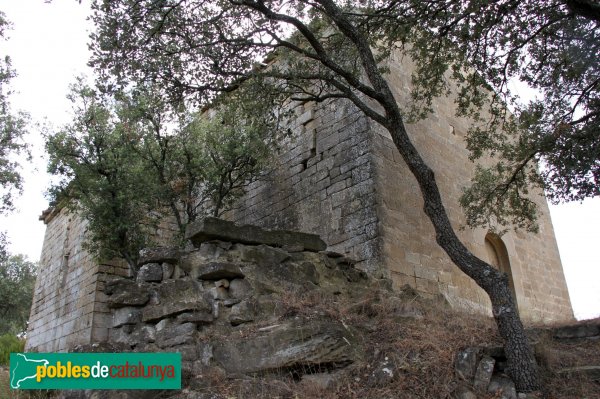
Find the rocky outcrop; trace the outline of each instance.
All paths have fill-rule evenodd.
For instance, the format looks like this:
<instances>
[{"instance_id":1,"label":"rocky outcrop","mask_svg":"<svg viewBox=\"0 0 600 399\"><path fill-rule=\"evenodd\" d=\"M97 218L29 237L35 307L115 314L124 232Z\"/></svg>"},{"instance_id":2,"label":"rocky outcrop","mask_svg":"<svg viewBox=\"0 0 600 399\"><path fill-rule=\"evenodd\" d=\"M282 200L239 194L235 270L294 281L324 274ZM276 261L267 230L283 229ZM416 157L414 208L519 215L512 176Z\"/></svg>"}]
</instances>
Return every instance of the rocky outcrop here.
<instances>
[{"instance_id":1,"label":"rocky outcrop","mask_svg":"<svg viewBox=\"0 0 600 399\"><path fill-rule=\"evenodd\" d=\"M506 360L501 346L479 346L462 349L462 325L449 326L440 315L450 311L439 297L425 298L407 286L392 291L389 280L376 280L355 267L352 260L338 253L318 250L319 246L291 242L289 237L276 242L278 232L242 226L237 232L235 225L211 219L195 226L198 237L187 231L192 244L184 248L162 248L143 250L137 279L113 278L104 285L112 317L109 342L79 351L108 351L179 352L182 356L182 391L170 392L72 392L62 398L161 398L184 399L246 397L250 398L337 397L451 397L467 399L480 397L521 398L505 372ZM432 354L456 353L453 370L444 367ZM593 328L586 327L585 331L564 329L555 334L578 337L592 333ZM598 369L571 369L564 370L565 376L586 374L594 378ZM210 229L222 224L227 228L225 233L213 236ZM455 337L451 353L447 347L446 335ZM313 236L299 234L300 239L316 242ZM420 384L432 385L431 394L414 394L431 388ZM432 322L441 325L429 335Z\"/></svg>"},{"instance_id":2,"label":"rocky outcrop","mask_svg":"<svg viewBox=\"0 0 600 399\"><path fill-rule=\"evenodd\" d=\"M517 399L517 394L514 383L505 373L504 367L506 360L503 347L469 347L457 353L454 364L456 376L461 383L454 392L454 397L460 399L465 399L476 398L480 395L488 393L494 395L494 397L505 399Z\"/></svg>"},{"instance_id":3,"label":"rocky outcrop","mask_svg":"<svg viewBox=\"0 0 600 399\"><path fill-rule=\"evenodd\" d=\"M206 218L195 222L188 226L186 233L186 239L190 240L196 245L212 240L220 240L230 242L236 242L246 244L264 244L275 247L281 247L298 250L317 251L322 251L326 249L326 243L317 235L284 230L270 230L250 225L239 226L233 223L216 218Z\"/></svg>"},{"instance_id":4,"label":"rocky outcrop","mask_svg":"<svg viewBox=\"0 0 600 399\"><path fill-rule=\"evenodd\" d=\"M262 328L254 335L246 338L242 341L228 341L217 343L213 351L214 359L229 373L256 373L273 372L280 373L290 370L302 374L312 374L341 368L353 362L358 355L354 353L353 334L343 324L334 322L330 320L317 320L297 319L280 324Z\"/></svg>"},{"instance_id":5,"label":"rocky outcrop","mask_svg":"<svg viewBox=\"0 0 600 399\"><path fill-rule=\"evenodd\" d=\"M139 272L135 280L120 278L108 282L105 287L109 305L113 310L113 321L109 336L110 343L134 351L176 351L182 353L184 385L194 385L201 376L213 373L236 376L293 374L298 379L314 375L316 380L330 381L331 376L355 362L360 357L356 342L357 332L340 321L321 314L294 314L293 295L312 293L323 298L362 297L375 287L389 287L389 280L376 281L354 267L354 262L338 253L324 252L325 246L318 236L309 234L266 230L251 226L239 226L210 217L189 227L187 235L193 245L186 249L170 248L147 249L141 252ZM389 377L389 370L382 366L380 379Z\"/></svg>"}]
</instances>

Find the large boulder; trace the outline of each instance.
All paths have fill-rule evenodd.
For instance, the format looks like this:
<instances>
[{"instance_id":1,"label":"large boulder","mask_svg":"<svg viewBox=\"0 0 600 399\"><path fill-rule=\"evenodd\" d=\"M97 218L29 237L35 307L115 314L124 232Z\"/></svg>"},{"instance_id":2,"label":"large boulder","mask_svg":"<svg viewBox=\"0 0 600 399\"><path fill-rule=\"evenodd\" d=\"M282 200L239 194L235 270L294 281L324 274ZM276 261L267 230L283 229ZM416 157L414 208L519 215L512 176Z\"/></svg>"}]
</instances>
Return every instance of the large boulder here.
<instances>
[{"instance_id":1,"label":"large boulder","mask_svg":"<svg viewBox=\"0 0 600 399\"><path fill-rule=\"evenodd\" d=\"M148 263L143 265L139 270L136 278L138 282L158 282L162 281L163 277L163 272L162 265L158 263Z\"/></svg>"},{"instance_id":2,"label":"large boulder","mask_svg":"<svg viewBox=\"0 0 600 399\"><path fill-rule=\"evenodd\" d=\"M316 288L320 283L321 278L316 266L310 262L298 262L288 261L283 263L267 262L256 265L252 264L245 267L244 272L249 283L254 287L255 291L259 294L279 293L283 294L298 291L302 292Z\"/></svg>"},{"instance_id":3,"label":"large boulder","mask_svg":"<svg viewBox=\"0 0 600 399\"><path fill-rule=\"evenodd\" d=\"M227 262L209 262L207 263L191 264L189 273L192 277L203 280L215 280L228 279L243 278L244 275L239 266L233 263Z\"/></svg>"},{"instance_id":4,"label":"large boulder","mask_svg":"<svg viewBox=\"0 0 600 399\"><path fill-rule=\"evenodd\" d=\"M216 361L229 373L257 373L290 369L297 370L310 370L315 371L344 366L354 361L355 357L353 341L353 334L340 323L334 321L295 320L288 322L260 329L257 335L245 338L243 341L231 340L220 342L215 345L213 354Z\"/></svg>"},{"instance_id":5,"label":"large boulder","mask_svg":"<svg viewBox=\"0 0 600 399\"><path fill-rule=\"evenodd\" d=\"M247 225L239 226L232 222L226 221L221 219L209 217L195 222L189 225L186 231L185 238L191 240L194 245L198 246L205 241L218 240L248 244L264 244L277 247L292 247L296 248L301 247L305 250L312 251L322 251L326 249L327 245L318 235L305 233L282 230L268 230L255 226Z\"/></svg>"},{"instance_id":6,"label":"large boulder","mask_svg":"<svg viewBox=\"0 0 600 399\"><path fill-rule=\"evenodd\" d=\"M138 262L139 265L143 265L149 263L161 263L165 262L174 264L178 262L180 255L180 251L178 248L164 247L159 247L157 248L146 248L141 250Z\"/></svg>"},{"instance_id":7,"label":"large boulder","mask_svg":"<svg viewBox=\"0 0 600 399\"><path fill-rule=\"evenodd\" d=\"M150 300L150 290L148 285L144 283L136 283L135 281L128 279L118 279L106 282L104 290L109 297L107 301L107 305L112 308L117 308L129 306L143 306Z\"/></svg>"},{"instance_id":8,"label":"large boulder","mask_svg":"<svg viewBox=\"0 0 600 399\"><path fill-rule=\"evenodd\" d=\"M159 347L164 348L193 343L196 336L196 325L193 323L185 323L181 324L176 324L168 326L161 330L156 332L156 343Z\"/></svg>"},{"instance_id":9,"label":"large boulder","mask_svg":"<svg viewBox=\"0 0 600 399\"><path fill-rule=\"evenodd\" d=\"M143 310L142 319L145 322L155 322L165 318L177 315L185 312L212 313L212 304L208 301L204 291L200 283L189 278L182 278L184 279L168 280L160 285L157 290L157 299L158 303L146 306Z\"/></svg>"},{"instance_id":10,"label":"large boulder","mask_svg":"<svg viewBox=\"0 0 600 399\"><path fill-rule=\"evenodd\" d=\"M141 312L140 308L134 307L123 307L115 310L113 314L113 323L112 327L114 328L119 327L123 325L130 324L135 324L141 320Z\"/></svg>"}]
</instances>

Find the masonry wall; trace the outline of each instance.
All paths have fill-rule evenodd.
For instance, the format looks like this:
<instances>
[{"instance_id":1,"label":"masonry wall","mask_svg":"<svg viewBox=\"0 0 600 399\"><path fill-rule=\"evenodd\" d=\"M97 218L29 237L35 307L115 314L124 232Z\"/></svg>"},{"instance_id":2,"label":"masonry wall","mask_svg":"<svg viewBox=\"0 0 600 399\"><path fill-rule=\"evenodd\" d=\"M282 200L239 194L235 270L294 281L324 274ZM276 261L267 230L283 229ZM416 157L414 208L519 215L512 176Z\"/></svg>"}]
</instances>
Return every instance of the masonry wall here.
<instances>
[{"instance_id":1,"label":"masonry wall","mask_svg":"<svg viewBox=\"0 0 600 399\"><path fill-rule=\"evenodd\" d=\"M123 264L98 264L82 247L86 225L86 221L64 209L43 214L46 231L35 288L25 350L41 352L65 351L77 345L92 342L105 341L108 337L108 329L112 324L112 317L106 305L106 297L102 291L104 281L108 275L125 275L129 272Z\"/></svg>"},{"instance_id":2,"label":"masonry wall","mask_svg":"<svg viewBox=\"0 0 600 399\"><path fill-rule=\"evenodd\" d=\"M387 132L366 118L350 102L338 101L334 103L307 104L296 107L296 116L289 128L293 134L283 143L274 172L251 186L247 194L226 217L236 222L319 234L331 250L356 260L358 267L376 277L389 276L397 287L408 284L420 291L432 295L442 293L454 306L490 313L490 306L486 294L455 266L436 243L433 227L422 211L423 201L416 182L402 161ZM85 222L64 209L43 215L47 227L34 296L26 349L34 351L64 351L76 345L106 340L112 321L103 291L104 283L111 275L128 275L125 264L98 264L83 248ZM509 232L501 239L506 252L520 314L526 321L543 322L571 320L573 315L552 226L545 199L540 195L535 197L541 211L539 235ZM486 231L480 229L460 231L465 219L457 201L474 170L463 141L470 121L455 117L453 98L435 100L433 116L408 128L414 143L434 171L451 221L465 245L475 254L489 261L485 243ZM411 65L409 61L392 55L389 78L398 101L404 105L408 100ZM170 234L168 226L156 232L159 241L166 240Z\"/></svg>"},{"instance_id":3,"label":"masonry wall","mask_svg":"<svg viewBox=\"0 0 600 399\"><path fill-rule=\"evenodd\" d=\"M342 253L358 261L358 266L376 276L386 274L379 261L380 247L374 178L372 139L373 133L363 115L351 104L341 101L334 104L306 104L295 109L297 117L291 126L292 137L285 142L275 170L267 178L252 185L246 196L240 201L238 206L228 217L238 223L254 224L271 228L288 229L319 234L328 245L329 250Z\"/></svg>"},{"instance_id":4,"label":"masonry wall","mask_svg":"<svg viewBox=\"0 0 600 399\"><path fill-rule=\"evenodd\" d=\"M423 211L423 200L416 181L400 157L388 133L372 123L370 130L376 131L373 144L377 191L380 197L377 211L381 225L382 260L397 286L409 284L422 292L432 294L443 293L454 305L490 313L490 304L486 294L455 266L436 243L434 229ZM540 192L532 197L540 209L540 234L516 233L512 231L499 238L506 248L520 314L526 321L541 322L572 320L573 314L546 200ZM474 171L474 164L469 160L464 139L471 122L455 116L454 98L450 96L437 99L433 104L434 114L427 119L407 127L415 146L435 173L436 179L451 222L464 244L476 255L492 263L485 246L486 231L482 229L459 229L466 223L459 201L463 188L469 183ZM391 57L389 81L400 104L408 101L410 74L413 69L410 61L397 55Z\"/></svg>"},{"instance_id":5,"label":"masonry wall","mask_svg":"<svg viewBox=\"0 0 600 399\"><path fill-rule=\"evenodd\" d=\"M330 104L308 104L297 108L297 118L291 127L295 139L283 145L284 151L279 165L269 179L255 183L236 211L229 216L235 221L276 228L286 228L320 234L331 249L358 260L358 266L377 276L390 276L396 286L408 284L424 293L444 295L456 306L490 314L490 304L486 294L454 265L436 243L433 227L422 210L423 201L416 181L400 157L388 133L346 101ZM509 233L500 239L506 248L516 298L521 315L526 321L543 322L573 320L573 315L563 271L545 198L540 194L534 197L540 208L540 234ZM426 161L433 169L452 224L467 247L478 256L489 261L485 243L486 231L479 229L460 230L466 221L458 202L462 190L469 182L475 167L469 160L464 139L471 123L468 119L455 117L454 97L450 96L435 100L433 115L417 124L407 126L412 139ZM390 72L388 78L400 105L409 103L410 75L414 67L409 60L394 53L389 62Z\"/></svg>"}]
</instances>

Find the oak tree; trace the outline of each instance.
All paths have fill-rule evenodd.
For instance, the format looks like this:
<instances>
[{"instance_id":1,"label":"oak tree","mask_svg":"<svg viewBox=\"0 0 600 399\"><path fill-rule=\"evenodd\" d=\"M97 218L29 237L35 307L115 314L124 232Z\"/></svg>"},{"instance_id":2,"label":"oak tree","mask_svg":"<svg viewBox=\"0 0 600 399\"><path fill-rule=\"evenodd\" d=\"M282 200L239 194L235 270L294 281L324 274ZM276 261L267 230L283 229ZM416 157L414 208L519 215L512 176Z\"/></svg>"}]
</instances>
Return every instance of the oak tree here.
<instances>
[{"instance_id":1,"label":"oak tree","mask_svg":"<svg viewBox=\"0 0 600 399\"><path fill-rule=\"evenodd\" d=\"M182 106L172 107L153 88L140 86L125 92L106 94L85 85L80 80L73 88L70 97L74 104L75 120L47 137L46 147L49 155L49 172L62 178L50 190L52 200L59 206L64 204L81 215L87 222L86 248L99 259L121 258L126 260L133 274L137 273L137 260L141 249L152 244L159 222L167 217L171 218L176 226L173 241L177 242L183 238L187 225L201 215L218 216L230 208L234 201L242 195L247 185L261 176L268 165L274 139L272 121L255 108L253 115L246 112L242 103L234 102L219 107L209 115L190 114Z\"/></svg>"},{"instance_id":2,"label":"oak tree","mask_svg":"<svg viewBox=\"0 0 600 399\"><path fill-rule=\"evenodd\" d=\"M15 72L11 65L11 58L7 55L0 59L0 200L0 215L14 209L14 196L22 191L22 178L19 170L18 155L28 155L26 144L23 139L26 129L28 118L27 114L12 110L9 98L12 92L10 81L15 76ZM5 39L7 30L12 26L0 10L0 40ZM6 239L4 232L0 232L0 258L6 257Z\"/></svg>"},{"instance_id":3,"label":"oak tree","mask_svg":"<svg viewBox=\"0 0 600 399\"><path fill-rule=\"evenodd\" d=\"M401 1L382 12L387 18L379 20L388 38L398 38L411 45L407 50L416 61L417 69L413 76L415 109L428 110L433 96L448 91L447 76L451 75L460 87L459 112L481 122L473 126L466 139L473 160L490 156L497 158L495 165L478 168L473 184L465 193L461 201L466 210L468 223L472 226L484 226L496 229L505 229L514 226L536 231L537 208L530 196L538 189L554 202L579 200L600 195L600 64L597 57L600 52L600 7L597 2L586 0L553 0L541 2L534 0L510 0L494 1L472 0ZM531 101L517 94L527 89L535 89L536 96Z\"/></svg>"},{"instance_id":4,"label":"oak tree","mask_svg":"<svg viewBox=\"0 0 600 399\"><path fill-rule=\"evenodd\" d=\"M73 87L69 97L73 104L74 120L46 138L46 149L49 156L48 172L61 178L48 190L53 206L65 206L78 212L87 222L87 238L84 246L98 258L108 260L118 257L126 260L135 275L139 250L148 244L149 233L157 219L147 212L152 202L144 193L148 190L152 190L151 181L139 157L132 156L129 150L131 143L137 140L127 124L122 122L117 114L121 111L111 97L102 95L79 80Z\"/></svg>"},{"instance_id":5,"label":"oak tree","mask_svg":"<svg viewBox=\"0 0 600 399\"><path fill-rule=\"evenodd\" d=\"M436 241L458 267L488 293L500 334L504 337L510 375L520 391L536 390L541 384L535 361L511 294L507 276L472 254L455 234L442 201L434 173L411 142L404 123L428 115L432 98L446 93L449 74L459 85L459 111L476 119L491 115L482 127L471 132L469 144L475 159L488 151L506 157L496 169L481 172L482 180L503 179L499 192L517 205L515 209L506 206L493 222L501 225L513 221L527 228L532 211L520 190L532 182L548 187L565 185L562 196L576 198L597 192L596 177L598 163L593 151L597 151L597 72L588 66L598 52L585 50L585 45L596 46L597 6L585 0L552 0L547 8L532 0L478 1L457 0L338 2L331 0L257 0L95 1L93 5L97 33L92 35L94 56L92 62L108 88L131 82L159 84L172 99L190 98L207 105L221 92L230 92L249 79L260 79L270 83L272 90L296 101L349 100L368 117L388 131L401 156L416 179L424 199L424 211L434 227ZM385 58L398 49L410 54L417 65L413 81L414 108L400 109L385 78ZM514 75L543 90L547 100L509 114L514 103L504 88ZM470 223L480 222L479 215L485 215L488 187L466 193L465 202L475 204L475 212L467 212ZM533 172L535 160L545 159L551 166L541 179ZM504 130L522 133L524 138L505 138ZM592 157L580 151L591 142ZM572 153L573 160L564 162L562 152ZM538 54L541 45L548 43L548 52ZM577 157L584 157L583 168L579 171ZM530 147L513 147L522 140ZM554 144L543 132L555 135ZM581 45L567 48L573 40ZM553 78L558 84L544 85Z\"/></svg>"}]
</instances>

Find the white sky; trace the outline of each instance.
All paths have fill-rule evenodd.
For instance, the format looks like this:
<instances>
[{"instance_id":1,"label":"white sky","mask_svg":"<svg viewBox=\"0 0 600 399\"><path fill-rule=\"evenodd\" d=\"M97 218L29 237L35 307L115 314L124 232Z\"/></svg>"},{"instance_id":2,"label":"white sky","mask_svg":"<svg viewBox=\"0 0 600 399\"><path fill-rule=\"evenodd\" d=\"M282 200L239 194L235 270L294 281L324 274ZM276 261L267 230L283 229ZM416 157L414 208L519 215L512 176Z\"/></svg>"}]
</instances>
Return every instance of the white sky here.
<instances>
[{"instance_id":1,"label":"white sky","mask_svg":"<svg viewBox=\"0 0 600 399\"><path fill-rule=\"evenodd\" d=\"M86 65L89 55L87 44L91 24L86 20L89 10L87 3L81 4L74 0L55 0L49 4L41 0L0 0L0 8L15 26L9 33L9 41L0 45L0 56L9 55L18 74L12 83L18 93L10 99L14 108L29 112L35 122L42 123L46 121L58 126L70 120L70 104L67 100L68 85L74 82L74 77L82 74L93 75ZM600 316L600 197L580 204L574 203L551 207L551 213L575 315L579 318L589 318ZM0 219L0 230L7 230L11 244L10 249L12 253L23 253L33 260L39 260L45 227L37 218L48 205L43 195L51 179L46 173L46 162L43 156L43 140L40 129L33 127L27 140L35 146L34 159L24 168L25 194L17 200L18 211L14 214Z\"/></svg>"}]
</instances>

